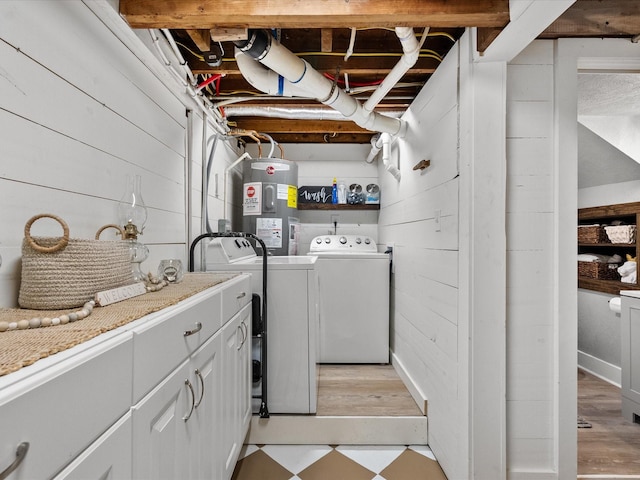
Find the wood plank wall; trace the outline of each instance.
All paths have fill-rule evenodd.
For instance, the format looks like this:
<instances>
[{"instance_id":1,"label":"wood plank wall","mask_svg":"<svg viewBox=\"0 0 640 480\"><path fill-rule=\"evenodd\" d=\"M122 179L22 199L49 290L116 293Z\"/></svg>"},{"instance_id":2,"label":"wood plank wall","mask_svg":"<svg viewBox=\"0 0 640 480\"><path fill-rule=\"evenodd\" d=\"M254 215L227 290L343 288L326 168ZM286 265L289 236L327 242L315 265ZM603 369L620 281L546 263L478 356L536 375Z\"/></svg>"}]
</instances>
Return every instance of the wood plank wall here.
<instances>
[{"instance_id":1,"label":"wood plank wall","mask_svg":"<svg viewBox=\"0 0 640 480\"><path fill-rule=\"evenodd\" d=\"M458 159L458 74L459 50L455 46L405 115L409 125L408 133L392 150L392 161L397 162L402 174L399 183L379 165L383 202L379 220L380 244L393 244L394 273L392 283L392 349L395 356L418 387L428 397L429 442L449 478L464 478L466 456L459 455L468 433L461 428L460 415L466 415L467 403L458 394L458 378L460 366L458 311L458 207L459 172ZM412 167L422 159L431 159L431 166L422 171L413 171Z\"/></svg>"},{"instance_id":2,"label":"wood plank wall","mask_svg":"<svg viewBox=\"0 0 640 480\"><path fill-rule=\"evenodd\" d=\"M507 240L507 445L508 467L512 478L530 478L533 471L540 472L541 478L551 478L555 469L554 370L554 248L554 91L553 42L538 41L533 43L508 65L507 114L507 208L506 216Z\"/></svg>"},{"instance_id":3,"label":"wood plank wall","mask_svg":"<svg viewBox=\"0 0 640 480\"><path fill-rule=\"evenodd\" d=\"M150 247L150 257L143 265L143 271L155 270L161 258L186 258L185 171L188 120L185 105L81 2L3 1L0 7L0 221L0 254L3 260L0 270L0 307L16 306L20 277L20 246L25 222L36 213L50 212L62 216L70 226L72 238L92 238L99 226L117 221L116 205L124 193L127 173L142 176L142 195L149 210L147 226L140 240ZM40 221L34 227L34 235L57 236L62 230L52 222ZM202 121L196 114L194 124L195 135L191 140L199 161ZM193 202L199 207L200 166L195 164ZM225 160L234 155L227 151Z\"/></svg>"}]
</instances>

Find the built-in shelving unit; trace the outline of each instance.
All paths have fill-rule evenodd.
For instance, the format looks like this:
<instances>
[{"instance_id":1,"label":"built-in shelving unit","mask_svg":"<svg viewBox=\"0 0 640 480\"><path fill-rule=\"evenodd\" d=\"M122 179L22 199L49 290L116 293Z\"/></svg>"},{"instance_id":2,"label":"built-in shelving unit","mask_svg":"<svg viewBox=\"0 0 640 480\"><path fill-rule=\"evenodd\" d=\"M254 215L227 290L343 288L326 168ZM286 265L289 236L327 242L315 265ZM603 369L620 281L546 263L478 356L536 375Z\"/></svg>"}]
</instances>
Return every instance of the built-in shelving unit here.
<instances>
[{"instance_id":1,"label":"built-in shelving unit","mask_svg":"<svg viewBox=\"0 0 640 480\"><path fill-rule=\"evenodd\" d=\"M578 214L578 225L600 224L605 225L615 220L620 220L629 225L638 225L640 220L640 202L617 204L579 209ZM640 250L636 234L636 242L629 244L623 244L606 242L596 243L578 243L578 253L595 253L607 255L619 254L624 259L627 254L637 258ZM625 283L618 280L608 280L578 276L578 287L610 294L618 295L621 290L640 290L640 283Z\"/></svg>"},{"instance_id":2,"label":"built-in shelving unit","mask_svg":"<svg viewBox=\"0 0 640 480\"><path fill-rule=\"evenodd\" d=\"M298 203L297 208L299 210L336 210L345 211L368 210L379 210L381 205L377 204L358 204L354 205L348 204L317 203L316 203Z\"/></svg>"}]
</instances>

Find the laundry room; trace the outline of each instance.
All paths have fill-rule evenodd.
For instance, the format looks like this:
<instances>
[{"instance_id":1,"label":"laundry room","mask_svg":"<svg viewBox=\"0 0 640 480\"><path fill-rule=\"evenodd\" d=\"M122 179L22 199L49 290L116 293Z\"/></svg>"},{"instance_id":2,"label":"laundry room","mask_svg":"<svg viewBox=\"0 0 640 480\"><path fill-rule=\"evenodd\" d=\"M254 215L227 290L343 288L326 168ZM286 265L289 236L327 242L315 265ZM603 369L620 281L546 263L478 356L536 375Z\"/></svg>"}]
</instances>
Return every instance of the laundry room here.
<instances>
[{"instance_id":1,"label":"laundry room","mask_svg":"<svg viewBox=\"0 0 640 480\"><path fill-rule=\"evenodd\" d=\"M577 367L582 361L618 379L618 351L608 351L593 304L610 324L620 319L601 300L617 295L577 287L576 228L579 209L636 202L637 181L624 190L593 185L579 189L579 75L612 65L632 76L639 72L638 8L633 0L565 0L357 1L300 2L87 0L0 1L0 440L0 478L115 478L248 479L336 478L561 479L577 477ZM585 10L601 19L597 31L586 30Z\"/></svg>"}]
</instances>

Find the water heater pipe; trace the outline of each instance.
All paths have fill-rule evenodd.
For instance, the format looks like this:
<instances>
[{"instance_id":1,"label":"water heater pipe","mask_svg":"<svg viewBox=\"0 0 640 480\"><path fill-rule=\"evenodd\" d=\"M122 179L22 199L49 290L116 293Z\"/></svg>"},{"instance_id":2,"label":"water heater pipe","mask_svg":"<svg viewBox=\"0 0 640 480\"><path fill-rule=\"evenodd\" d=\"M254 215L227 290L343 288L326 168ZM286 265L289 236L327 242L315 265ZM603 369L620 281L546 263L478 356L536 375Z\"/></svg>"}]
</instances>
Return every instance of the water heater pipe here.
<instances>
[{"instance_id":1,"label":"water heater pipe","mask_svg":"<svg viewBox=\"0 0 640 480\"><path fill-rule=\"evenodd\" d=\"M234 167L241 162L246 159L251 159L251 156L246 152L242 155L231 164L224 169L224 177L223 200L223 219L228 219L227 214L227 194L228 172Z\"/></svg>"},{"instance_id":2,"label":"water heater pipe","mask_svg":"<svg viewBox=\"0 0 640 480\"><path fill-rule=\"evenodd\" d=\"M250 30L250 40L235 42L237 47L235 55L238 66L243 75L253 86L266 93L287 96L293 95L317 99L322 103L337 110L363 128L373 131L385 132L395 135L403 136L406 131L406 123L399 119L389 117L373 111L366 111L358 100L350 96L333 82L322 75L304 60L298 57L276 40L266 30ZM254 66L241 57L248 56L254 62ZM260 71L258 62L267 68L266 72Z\"/></svg>"}]
</instances>

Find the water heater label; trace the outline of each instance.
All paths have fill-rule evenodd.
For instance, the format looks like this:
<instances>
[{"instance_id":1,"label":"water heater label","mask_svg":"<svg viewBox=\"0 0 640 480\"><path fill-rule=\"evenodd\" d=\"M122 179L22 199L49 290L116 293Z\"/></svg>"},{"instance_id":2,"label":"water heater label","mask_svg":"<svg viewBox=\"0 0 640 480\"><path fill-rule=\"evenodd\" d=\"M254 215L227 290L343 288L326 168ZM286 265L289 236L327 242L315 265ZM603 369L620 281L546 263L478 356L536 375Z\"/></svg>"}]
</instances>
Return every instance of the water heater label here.
<instances>
[{"instance_id":1,"label":"water heater label","mask_svg":"<svg viewBox=\"0 0 640 480\"><path fill-rule=\"evenodd\" d=\"M256 218L256 234L265 244L267 248L282 248L283 241L282 238L282 218Z\"/></svg>"},{"instance_id":2,"label":"water heater label","mask_svg":"<svg viewBox=\"0 0 640 480\"><path fill-rule=\"evenodd\" d=\"M287 204L288 207L297 209L297 187L293 185L287 185L288 189Z\"/></svg>"},{"instance_id":3,"label":"water heater label","mask_svg":"<svg viewBox=\"0 0 640 480\"><path fill-rule=\"evenodd\" d=\"M262 182L253 182L251 183L245 183L243 190L243 215L260 215L262 211L262 207L261 203L262 199Z\"/></svg>"}]
</instances>

